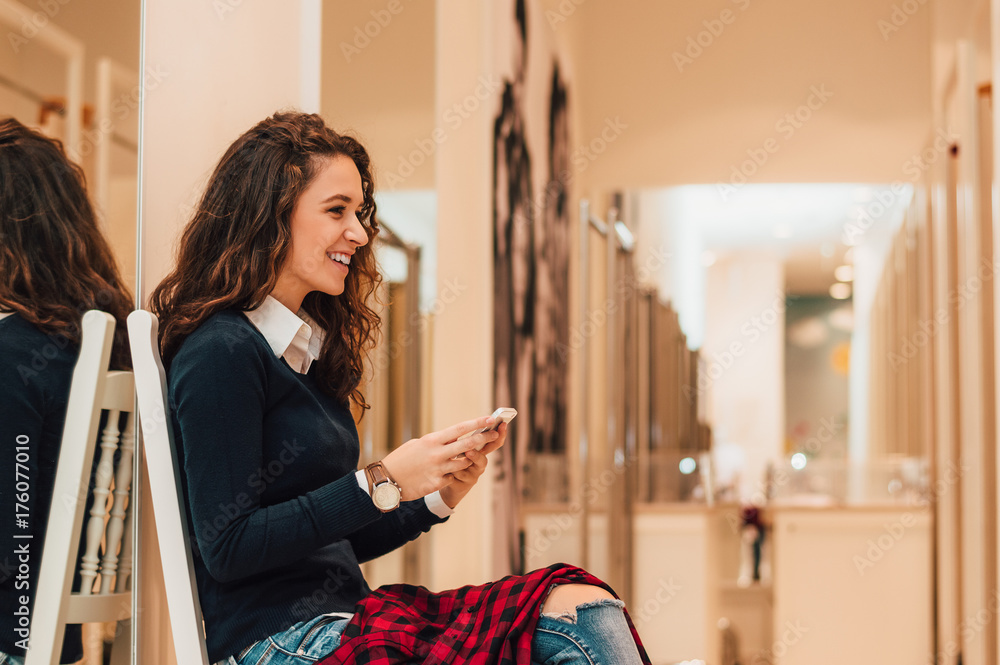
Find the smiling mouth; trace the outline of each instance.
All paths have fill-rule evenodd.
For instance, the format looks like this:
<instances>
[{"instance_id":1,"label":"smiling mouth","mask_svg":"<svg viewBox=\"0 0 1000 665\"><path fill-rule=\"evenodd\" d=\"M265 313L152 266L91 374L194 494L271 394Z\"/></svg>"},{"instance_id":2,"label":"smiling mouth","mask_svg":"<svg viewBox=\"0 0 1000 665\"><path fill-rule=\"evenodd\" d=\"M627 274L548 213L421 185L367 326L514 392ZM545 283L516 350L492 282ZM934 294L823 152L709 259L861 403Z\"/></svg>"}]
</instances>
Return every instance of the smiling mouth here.
<instances>
[{"instance_id":1,"label":"smiling mouth","mask_svg":"<svg viewBox=\"0 0 1000 665\"><path fill-rule=\"evenodd\" d=\"M351 258L349 254L337 252L332 252L327 254L328 258L341 268L348 272Z\"/></svg>"}]
</instances>

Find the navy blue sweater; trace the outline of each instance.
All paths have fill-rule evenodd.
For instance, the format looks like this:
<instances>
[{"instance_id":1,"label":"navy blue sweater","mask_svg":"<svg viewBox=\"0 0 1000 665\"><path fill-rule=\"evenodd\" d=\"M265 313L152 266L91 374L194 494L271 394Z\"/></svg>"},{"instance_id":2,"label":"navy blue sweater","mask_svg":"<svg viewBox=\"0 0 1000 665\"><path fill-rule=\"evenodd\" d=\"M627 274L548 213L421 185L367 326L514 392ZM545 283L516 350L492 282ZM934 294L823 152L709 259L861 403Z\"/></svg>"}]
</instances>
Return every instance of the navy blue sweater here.
<instances>
[{"instance_id":1,"label":"navy blue sweater","mask_svg":"<svg viewBox=\"0 0 1000 665\"><path fill-rule=\"evenodd\" d=\"M167 371L176 445L181 456L188 525L195 551L195 566L210 659L214 662L237 653L258 640L326 612L351 612L356 602L370 592L358 564L395 549L442 520L428 510L423 500L404 503L396 511L382 516L355 478L360 452L358 434L347 401L339 402L321 392L314 379L319 363L313 363L308 374L299 374L273 352L262 335L240 311L223 311L211 317L185 339Z\"/></svg>"},{"instance_id":2,"label":"navy blue sweater","mask_svg":"<svg viewBox=\"0 0 1000 665\"><path fill-rule=\"evenodd\" d=\"M46 526L50 507L72 373L79 353L78 346L59 336L50 336L16 314L0 319L0 475L0 618L0 652L24 657L26 651L17 645L23 638L16 631L22 595L28 599L28 617L32 616ZM82 657L80 626L74 624L66 629L60 663L74 663ZM27 497L18 495L16 482L26 483ZM28 454L24 466L18 467L17 452ZM15 520L19 516L26 518L29 528L20 528ZM28 551L23 562L17 550L27 544ZM15 538L15 535L32 535L30 539ZM18 451L17 447L26 447L27 451Z\"/></svg>"}]
</instances>

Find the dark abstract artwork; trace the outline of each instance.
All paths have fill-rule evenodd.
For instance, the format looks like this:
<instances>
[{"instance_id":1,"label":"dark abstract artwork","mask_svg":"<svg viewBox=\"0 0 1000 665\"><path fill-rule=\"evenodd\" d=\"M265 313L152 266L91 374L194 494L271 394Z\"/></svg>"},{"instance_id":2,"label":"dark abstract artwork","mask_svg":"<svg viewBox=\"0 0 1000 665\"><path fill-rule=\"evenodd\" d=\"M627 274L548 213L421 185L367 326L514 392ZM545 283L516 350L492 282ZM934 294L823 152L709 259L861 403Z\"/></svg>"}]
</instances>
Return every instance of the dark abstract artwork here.
<instances>
[{"instance_id":1,"label":"dark abstract artwork","mask_svg":"<svg viewBox=\"0 0 1000 665\"><path fill-rule=\"evenodd\" d=\"M565 452L568 390L567 358L559 350L568 348L568 281L569 227L567 177L569 167L567 93L557 63L552 67L549 111L547 185L536 194L533 182L531 149L526 139L524 105L527 52L527 28L524 1L518 0L515 8L517 49L513 79L504 81L501 104L494 126L493 211L494 232L494 381L496 406L513 406L519 413L506 445L500 452L496 502L498 561L508 560L511 571L524 570L519 545L519 503L529 494L526 484L533 458L539 454Z\"/></svg>"}]
</instances>

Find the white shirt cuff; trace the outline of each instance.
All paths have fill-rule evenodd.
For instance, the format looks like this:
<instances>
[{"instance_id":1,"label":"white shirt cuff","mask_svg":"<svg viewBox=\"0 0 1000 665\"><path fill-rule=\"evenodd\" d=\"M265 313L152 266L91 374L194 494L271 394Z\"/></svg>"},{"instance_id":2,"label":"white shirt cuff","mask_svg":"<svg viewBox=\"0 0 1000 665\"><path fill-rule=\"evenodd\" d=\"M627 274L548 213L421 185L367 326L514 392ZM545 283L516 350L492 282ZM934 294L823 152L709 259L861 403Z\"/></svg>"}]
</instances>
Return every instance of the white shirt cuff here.
<instances>
[{"instance_id":1,"label":"white shirt cuff","mask_svg":"<svg viewBox=\"0 0 1000 665\"><path fill-rule=\"evenodd\" d=\"M446 518L454 513L454 509L448 506L442 499L439 491L435 491L435 492L424 497L427 508L434 514L440 518Z\"/></svg>"},{"instance_id":2,"label":"white shirt cuff","mask_svg":"<svg viewBox=\"0 0 1000 665\"><path fill-rule=\"evenodd\" d=\"M439 490L424 497L425 503L428 509L435 515L443 519L448 517L454 513L454 509L448 506L442 499ZM356 478L359 485L366 494L370 494L366 475L363 469L356 472Z\"/></svg>"}]
</instances>

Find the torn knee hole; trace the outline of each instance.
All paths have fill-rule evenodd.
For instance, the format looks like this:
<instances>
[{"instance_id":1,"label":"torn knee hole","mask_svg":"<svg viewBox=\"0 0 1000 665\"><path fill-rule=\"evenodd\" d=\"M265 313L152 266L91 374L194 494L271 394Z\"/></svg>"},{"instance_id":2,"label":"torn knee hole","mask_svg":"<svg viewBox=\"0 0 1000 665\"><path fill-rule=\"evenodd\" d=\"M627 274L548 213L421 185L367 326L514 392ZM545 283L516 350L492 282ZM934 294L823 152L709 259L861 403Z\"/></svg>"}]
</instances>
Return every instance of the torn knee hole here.
<instances>
[{"instance_id":1,"label":"torn knee hole","mask_svg":"<svg viewBox=\"0 0 1000 665\"><path fill-rule=\"evenodd\" d=\"M614 607L620 609L624 608L625 602L620 600L611 598L604 598L578 604L574 611L552 612L543 612L541 616L570 623L577 623L578 613L595 608L604 607Z\"/></svg>"},{"instance_id":2,"label":"torn knee hole","mask_svg":"<svg viewBox=\"0 0 1000 665\"><path fill-rule=\"evenodd\" d=\"M541 616L557 620L575 624L577 617L576 612L568 611L564 612L560 612L542 613Z\"/></svg>"},{"instance_id":3,"label":"torn knee hole","mask_svg":"<svg viewBox=\"0 0 1000 665\"><path fill-rule=\"evenodd\" d=\"M625 605L624 601L612 598L603 598L579 604L576 608L577 612L588 609L607 606L622 609Z\"/></svg>"}]
</instances>

